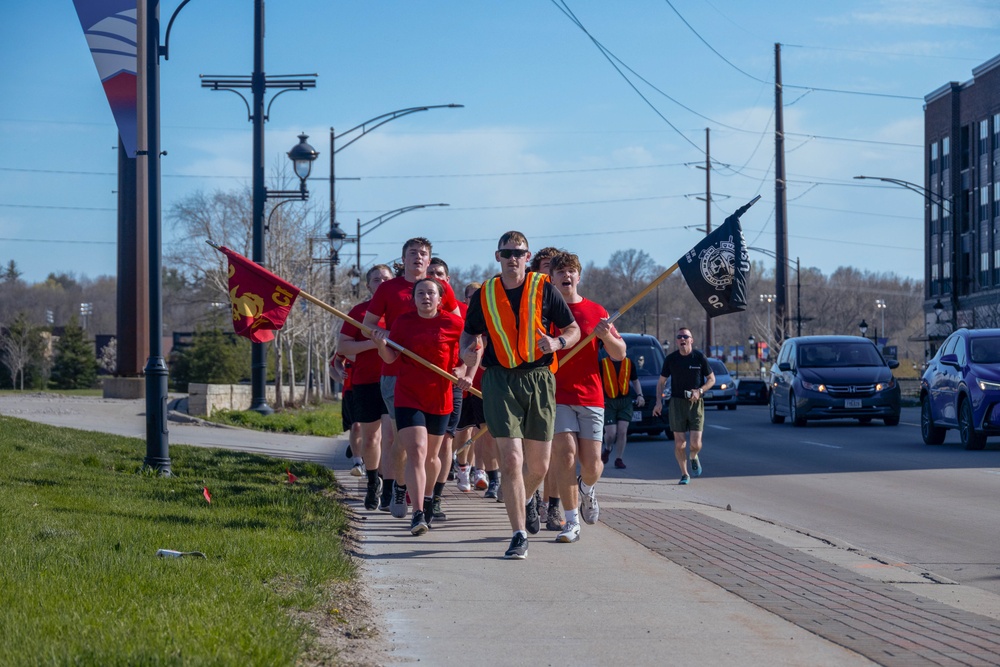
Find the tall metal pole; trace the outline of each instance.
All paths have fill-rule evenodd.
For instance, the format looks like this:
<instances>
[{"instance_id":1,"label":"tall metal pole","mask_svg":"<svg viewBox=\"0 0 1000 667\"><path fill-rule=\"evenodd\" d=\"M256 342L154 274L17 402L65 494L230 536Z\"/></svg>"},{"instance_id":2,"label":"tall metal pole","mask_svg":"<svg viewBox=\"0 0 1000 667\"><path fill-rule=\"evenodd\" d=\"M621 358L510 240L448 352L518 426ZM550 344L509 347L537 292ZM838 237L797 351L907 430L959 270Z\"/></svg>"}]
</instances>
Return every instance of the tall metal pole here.
<instances>
[{"instance_id":1,"label":"tall metal pole","mask_svg":"<svg viewBox=\"0 0 1000 667\"><path fill-rule=\"evenodd\" d=\"M261 265L265 265L264 213L266 196L264 181L264 134L265 94L266 82L264 70L264 0L254 0L254 38L253 71L251 79L252 99L252 197L252 260ZM251 378L252 399L250 409L263 414L270 414L274 412L267 403L266 396L267 349L265 343L252 343Z\"/></svg>"},{"instance_id":2,"label":"tall metal pole","mask_svg":"<svg viewBox=\"0 0 1000 667\"><path fill-rule=\"evenodd\" d=\"M332 245L334 231L336 224L335 176L335 132L333 127L330 127L330 174L329 178L330 200L330 221L329 225L330 231L329 235ZM336 280L336 267L333 261L333 257L331 252L330 263L330 272L331 298L333 296Z\"/></svg>"},{"instance_id":3,"label":"tall metal pole","mask_svg":"<svg viewBox=\"0 0 1000 667\"><path fill-rule=\"evenodd\" d=\"M710 135L710 128L705 128L706 138L705 168L706 178L706 236L711 233L711 182ZM713 331L712 318L706 313L706 322L705 329L706 333L705 344L705 350L710 357L712 353L713 337Z\"/></svg>"},{"instance_id":4,"label":"tall metal pole","mask_svg":"<svg viewBox=\"0 0 1000 667\"><path fill-rule=\"evenodd\" d=\"M787 238L787 201L784 148L783 113L780 43L775 43L775 50L775 224L776 246L775 288L776 296L775 319L774 325L775 331L774 341L780 344L787 330L787 305L788 301L787 272L788 243Z\"/></svg>"},{"instance_id":5,"label":"tall metal pole","mask_svg":"<svg viewBox=\"0 0 1000 667\"><path fill-rule=\"evenodd\" d=\"M361 249L360 245L361 241L361 223L360 218L357 218L356 235L355 239L356 241L356 269L361 277L362 282L365 282L363 275L361 272Z\"/></svg>"},{"instance_id":6,"label":"tall metal pole","mask_svg":"<svg viewBox=\"0 0 1000 667\"><path fill-rule=\"evenodd\" d=\"M147 448L143 466L157 470L162 476L171 476L171 467L167 421L168 371L162 352L161 214L160 172L159 61L159 15L158 0L147 0L140 5L146 9L138 15L141 27L145 21L143 53L145 58L144 67L146 91L147 138L145 155L147 172L149 299L149 355L144 371L146 379L146 436Z\"/></svg>"}]
</instances>

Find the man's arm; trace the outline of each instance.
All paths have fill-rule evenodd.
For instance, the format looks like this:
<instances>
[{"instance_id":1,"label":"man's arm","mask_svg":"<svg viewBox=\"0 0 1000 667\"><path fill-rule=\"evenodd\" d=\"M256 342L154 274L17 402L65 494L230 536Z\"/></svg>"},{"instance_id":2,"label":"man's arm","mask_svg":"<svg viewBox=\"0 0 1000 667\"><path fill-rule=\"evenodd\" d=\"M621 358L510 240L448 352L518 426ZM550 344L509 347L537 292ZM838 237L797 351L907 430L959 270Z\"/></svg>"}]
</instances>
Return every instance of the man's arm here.
<instances>
[{"instance_id":1,"label":"man's arm","mask_svg":"<svg viewBox=\"0 0 1000 667\"><path fill-rule=\"evenodd\" d=\"M652 412L653 416L659 416L662 412L662 398L666 383L667 378L661 375L658 379L654 406Z\"/></svg>"},{"instance_id":2,"label":"man's arm","mask_svg":"<svg viewBox=\"0 0 1000 667\"><path fill-rule=\"evenodd\" d=\"M639 407L643 407L645 404L645 400L640 382L637 380L632 380L632 387L635 392L637 396L636 401L636 405ZM662 396L662 390L657 394Z\"/></svg>"},{"instance_id":3,"label":"man's arm","mask_svg":"<svg viewBox=\"0 0 1000 667\"><path fill-rule=\"evenodd\" d=\"M351 337L341 333L338 338L337 348L340 353L349 357L354 357L363 352L376 349L376 345L370 340L356 341Z\"/></svg>"},{"instance_id":4,"label":"man's arm","mask_svg":"<svg viewBox=\"0 0 1000 667\"><path fill-rule=\"evenodd\" d=\"M623 338L619 336L613 325L609 322L608 318L603 318L595 327L596 336L601 340L608 355L614 361L622 361L626 355L626 344Z\"/></svg>"},{"instance_id":5,"label":"man's arm","mask_svg":"<svg viewBox=\"0 0 1000 667\"><path fill-rule=\"evenodd\" d=\"M696 388L693 390L691 398L692 402L701 399L707 390L714 386L715 382L715 377L714 373L710 371L705 380L706 384Z\"/></svg>"}]
</instances>

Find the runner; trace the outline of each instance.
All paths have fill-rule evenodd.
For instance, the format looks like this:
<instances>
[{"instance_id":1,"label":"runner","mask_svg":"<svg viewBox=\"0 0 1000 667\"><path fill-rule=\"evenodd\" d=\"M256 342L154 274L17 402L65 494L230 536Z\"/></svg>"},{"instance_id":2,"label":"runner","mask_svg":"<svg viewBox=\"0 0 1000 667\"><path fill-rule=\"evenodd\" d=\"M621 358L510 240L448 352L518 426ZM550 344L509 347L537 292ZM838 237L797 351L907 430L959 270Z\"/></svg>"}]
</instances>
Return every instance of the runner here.
<instances>
[{"instance_id":1,"label":"runner","mask_svg":"<svg viewBox=\"0 0 1000 667\"><path fill-rule=\"evenodd\" d=\"M613 446L616 450L615 468L626 469L623 457L627 441L628 427L631 422L635 408L643 408L645 401L636 368L628 357L618 361L606 357L601 360L601 374L604 392L605 410L604 446L601 457L603 462L608 463ZM635 395L634 403L630 389Z\"/></svg>"},{"instance_id":2,"label":"runner","mask_svg":"<svg viewBox=\"0 0 1000 667\"><path fill-rule=\"evenodd\" d=\"M394 394L394 405L397 422L397 438L406 452L404 486L396 480L396 489L405 496L406 490L412 488L411 500L413 505L410 532L415 535L426 533L433 519L431 512L434 488L440 471L438 453L453 407L452 385L449 380L386 345L387 338L440 368L457 368L458 386L463 390L470 389L476 366L467 368L458 360L458 345L463 325L462 318L440 309L446 287L432 277L415 281L413 295L416 311L398 316L388 334L384 329L375 330L372 335L380 356L388 364L398 363L398 372Z\"/></svg>"},{"instance_id":3,"label":"runner","mask_svg":"<svg viewBox=\"0 0 1000 667\"><path fill-rule=\"evenodd\" d=\"M338 341L338 352L354 357L352 376L353 415L360 428L360 453L363 458L367 479L365 509L378 510L385 472L381 442L391 442L392 427L379 385L382 363L374 343L365 336L359 328L346 321L342 325ZM392 271L386 264L378 264L366 272L366 285L370 294L374 294L380 284L392 280ZM364 320L370 303L370 299L353 307L349 313L350 317L357 321ZM378 320L379 325L385 324L383 320Z\"/></svg>"},{"instance_id":4,"label":"runner","mask_svg":"<svg viewBox=\"0 0 1000 667\"><path fill-rule=\"evenodd\" d=\"M555 418L555 378L549 367L555 351L568 348L577 343L581 334L566 303L544 274L526 271L531 256L526 238L520 232L509 231L500 238L495 258L501 267L501 274L487 281L470 305L461 342L463 358L468 366L476 366L481 355L487 370L483 377L484 413L487 425L497 441L501 468L501 486L513 536L504 558L523 559L527 556L527 532L537 533L539 529L538 507L533 495L548 469ZM547 336L550 324L558 326L563 333L558 337ZM488 336L490 344L483 349L480 336Z\"/></svg>"},{"instance_id":5,"label":"runner","mask_svg":"<svg viewBox=\"0 0 1000 667\"><path fill-rule=\"evenodd\" d=\"M366 326L381 328L385 330L391 329L396 319L402 314L415 311L412 293L414 284L425 277L430 260L432 248L431 242L425 238L417 237L405 241L402 251L402 274L380 285L373 296L363 322ZM405 518L407 509L405 492L394 491L393 481L402 477L406 456L404 448L395 446L395 436L383 448L383 471L385 476L379 510L390 511L396 518ZM382 364L380 387L392 425L393 436L395 432L394 390L399 364ZM450 286L445 285L441 306L442 311L458 314L457 301ZM379 325L379 321L384 318L384 325Z\"/></svg>"},{"instance_id":6,"label":"runner","mask_svg":"<svg viewBox=\"0 0 1000 667\"><path fill-rule=\"evenodd\" d=\"M601 456L604 416L604 402L598 354L600 341L610 358L617 360L625 358L626 344L608 320L609 315L604 307L583 297L579 292L581 266L577 255L563 252L553 257L550 266L552 281L570 308L583 337L595 331L596 336L567 362L561 362L567 352L558 352L559 365L556 375L556 419L550 470L554 472L565 509L565 525L555 541L569 543L579 541L581 530L578 514L587 524L595 524L600 517L595 487L603 471ZM577 463L580 467L580 476L576 475Z\"/></svg>"}]
</instances>

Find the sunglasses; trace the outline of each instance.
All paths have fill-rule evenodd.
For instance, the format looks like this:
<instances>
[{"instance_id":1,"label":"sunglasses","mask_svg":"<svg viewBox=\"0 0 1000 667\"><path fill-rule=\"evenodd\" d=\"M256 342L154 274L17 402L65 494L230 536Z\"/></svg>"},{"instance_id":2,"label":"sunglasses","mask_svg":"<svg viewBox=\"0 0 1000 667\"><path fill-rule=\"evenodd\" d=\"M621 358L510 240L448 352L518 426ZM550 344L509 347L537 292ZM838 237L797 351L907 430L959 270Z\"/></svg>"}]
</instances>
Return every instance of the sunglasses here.
<instances>
[{"instance_id":1,"label":"sunglasses","mask_svg":"<svg viewBox=\"0 0 1000 667\"><path fill-rule=\"evenodd\" d=\"M692 337L689 335L677 335L676 338L678 340L684 340L689 339Z\"/></svg>"},{"instance_id":2,"label":"sunglasses","mask_svg":"<svg viewBox=\"0 0 1000 667\"><path fill-rule=\"evenodd\" d=\"M521 258L526 256L530 251L526 249L502 249L498 251L499 256L504 259L509 259L512 257L517 258Z\"/></svg>"}]
</instances>

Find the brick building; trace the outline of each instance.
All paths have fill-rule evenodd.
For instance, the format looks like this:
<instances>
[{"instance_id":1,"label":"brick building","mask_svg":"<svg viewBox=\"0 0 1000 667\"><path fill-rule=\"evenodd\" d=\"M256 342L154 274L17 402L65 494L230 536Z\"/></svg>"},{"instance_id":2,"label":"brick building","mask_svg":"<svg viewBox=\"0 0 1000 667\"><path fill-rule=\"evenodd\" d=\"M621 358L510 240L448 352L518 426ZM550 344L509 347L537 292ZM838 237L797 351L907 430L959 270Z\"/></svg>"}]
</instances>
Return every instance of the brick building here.
<instances>
[{"instance_id":1,"label":"brick building","mask_svg":"<svg viewBox=\"0 0 1000 667\"><path fill-rule=\"evenodd\" d=\"M925 299L926 331L932 347L956 327L1000 327L1000 59L999 55L972 70L973 78L963 83L947 83L925 97L925 186L928 199L925 216Z\"/></svg>"}]
</instances>

